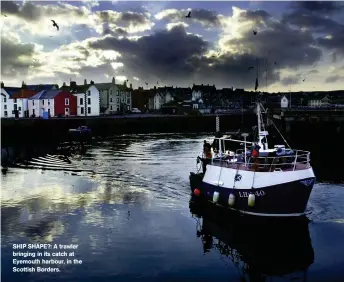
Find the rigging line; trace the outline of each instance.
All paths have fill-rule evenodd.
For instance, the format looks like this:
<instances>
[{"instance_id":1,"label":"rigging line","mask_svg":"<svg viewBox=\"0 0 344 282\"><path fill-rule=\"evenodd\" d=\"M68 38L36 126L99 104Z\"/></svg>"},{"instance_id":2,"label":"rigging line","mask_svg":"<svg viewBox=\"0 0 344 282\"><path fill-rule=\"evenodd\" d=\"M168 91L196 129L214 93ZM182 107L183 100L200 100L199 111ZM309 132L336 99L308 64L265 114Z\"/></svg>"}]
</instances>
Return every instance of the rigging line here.
<instances>
[{"instance_id":1,"label":"rigging line","mask_svg":"<svg viewBox=\"0 0 344 282\"><path fill-rule=\"evenodd\" d=\"M291 148L291 147L287 142L283 136L280 132L272 119L271 120L272 124L273 124L277 131L280 135L286 144L289 148L290 150Z\"/></svg>"}]
</instances>

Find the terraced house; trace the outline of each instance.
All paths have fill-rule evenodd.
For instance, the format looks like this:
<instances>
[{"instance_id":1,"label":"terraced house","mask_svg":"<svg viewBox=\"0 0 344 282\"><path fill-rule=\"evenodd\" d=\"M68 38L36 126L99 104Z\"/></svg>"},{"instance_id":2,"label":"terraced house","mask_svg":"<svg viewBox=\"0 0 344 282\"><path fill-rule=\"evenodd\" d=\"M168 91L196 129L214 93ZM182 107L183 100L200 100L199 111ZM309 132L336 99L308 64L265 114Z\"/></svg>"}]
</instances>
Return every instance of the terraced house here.
<instances>
[{"instance_id":1,"label":"terraced house","mask_svg":"<svg viewBox=\"0 0 344 282\"><path fill-rule=\"evenodd\" d=\"M86 78L84 81L84 85L76 85L76 83L75 82L71 82L70 91L76 98L77 96L77 116L99 116L100 114L100 106L101 104L100 99L100 95L99 91L95 85L93 81L90 81L90 84L87 84Z\"/></svg>"},{"instance_id":2,"label":"terraced house","mask_svg":"<svg viewBox=\"0 0 344 282\"><path fill-rule=\"evenodd\" d=\"M111 83L95 83L96 87L99 89L100 97L100 113L108 115L109 114L113 114L121 112L125 112L132 109L132 101L131 97L132 93L132 84L129 89L127 86L126 81L121 85L116 83L115 78L113 78Z\"/></svg>"}]
</instances>

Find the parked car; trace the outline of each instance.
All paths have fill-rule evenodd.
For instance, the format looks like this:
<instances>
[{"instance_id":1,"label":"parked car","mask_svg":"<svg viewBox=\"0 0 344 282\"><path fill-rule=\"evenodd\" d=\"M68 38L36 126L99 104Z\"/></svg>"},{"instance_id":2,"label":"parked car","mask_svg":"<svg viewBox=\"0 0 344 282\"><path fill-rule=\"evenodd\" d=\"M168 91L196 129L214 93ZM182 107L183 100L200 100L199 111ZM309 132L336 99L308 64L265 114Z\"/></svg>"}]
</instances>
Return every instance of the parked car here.
<instances>
[{"instance_id":1,"label":"parked car","mask_svg":"<svg viewBox=\"0 0 344 282\"><path fill-rule=\"evenodd\" d=\"M132 108L131 112L134 113L141 113L141 111L137 108Z\"/></svg>"}]
</instances>

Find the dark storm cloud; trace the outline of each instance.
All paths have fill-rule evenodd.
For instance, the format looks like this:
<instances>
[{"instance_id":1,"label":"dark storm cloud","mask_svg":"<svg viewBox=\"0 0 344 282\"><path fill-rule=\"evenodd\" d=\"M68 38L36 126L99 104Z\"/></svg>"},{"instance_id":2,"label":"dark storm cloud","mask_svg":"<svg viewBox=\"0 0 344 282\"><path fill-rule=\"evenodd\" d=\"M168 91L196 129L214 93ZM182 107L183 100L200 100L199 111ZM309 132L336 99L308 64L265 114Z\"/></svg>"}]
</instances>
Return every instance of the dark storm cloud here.
<instances>
[{"instance_id":1,"label":"dark storm cloud","mask_svg":"<svg viewBox=\"0 0 344 282\"><path fill-rule=\"evenodd\" d=\"M340 24L333 20L329 18L325 18L319 15L307 14L306 14L301 11L298 11L285 15L283 19L283 23L286 23L294 25L301 28L307 28L313 30L311 31L324 32L339 32L343 29L343 25Z\"/></svg>"},{"instance_id":2,"label":"dark storm cloud","mask_svg":"<svg viewBox=\"0 0 344 282\"><path fill-rule=\"evenodd\" d=\"M113 23L120 24L124 26L128 26L130 25L137 26L146 24L148 21L147 17L145 14L136 12L126 12L118 13L111 11L101 11L96 13L101 21L101 22L106 23Z\"/></svg>"},{"instance_id":3,"label":"dark storm cloud","mask_svg":"<svg viewBox=\"0 0 344 282\"><path fill-rule=\"evenodd\" d=\"M202 9L196 9L191 11L192 13L191 17L186 20L189 22L196 22L200 23L205 26L210 27L215 27L220 26L220 22L216 12L214 11ZM184 21L187 18L185 18L189 11L187 10L174 10L173 8L173 11L165 10L159 13L158 14L160 19L172 22Z\"/></svg>"},{"instance_id":4,"label":"dark storm cloud","mask_svg":"<svg viewBox=\"0 0 344 282\"><path fill-rule=\"evenodd\" d=\"M335 51L336 57L335 59L337 60L337 54L344 56L344 26L340 33L339 32L335 34L331 34L332 37L328 37L318 38L317 41L320 46L330 49Z\"/></svg>"},{"instance_id":5,"label":"dark storm cloud","mask_svg":"<svg viewBox=\"0 0 344 282\"><path fill-rule=\"evenodd\" d=\"M1 73L2 76L14 78L15 77L23 76L27 75L28 69L32 66L40 66L39 62L33 61L32 57L35 53L35 49L34 44L23 44L15 42L9 38L2 36L1 39L1 66L2 64Z\"/></svg>"},{"instance_id":6,"label":"dark storm cloud","mask_svg":"<svg viewBox=\"0 0 344 282\"><path fill-rule=\"evenodd\" d=\"M8 14L19 17L32 22L40 20L43 16L69 15L72 13L71 17L72 16L79 17L88 16L85 14L85 10L76 7L72 8L64 6L63 4L53 5L42 5L34 3L28 2L23 2L20 6L12 1L2 1L1 4L2 13Z\"/></svg>"},{"instance_id":7,"label":"dark storm cloud","mask_svg":"<svg viewBox=\"0 0 344 282\"><path fill-rule=\"evenodd\" d=\"M325 14L337 12L344 9L344 6L342 2L336 1L296 1L291 3L291 8L305 12L307 12Z\"/></svg>"},{"instance_id":8,"label":"dark storm cloud","mask_svg":"<svg viewBox=\"0 0 344 282\"><path fill-rule=\"evenodd\" d=\"M344 11L344 4L339 2L322 1L324 2L296 2L291 4L292 11L283 16L283 24L290 24L296 27L309 29L312 32L319 32L323 34L323 37L318 38L317 41L318 45L335 51L340 54L344 54L344 25L335 21L335 20L328 17L328 14L337 13Z\"/></svg>"},{"instance_id":9,"label":"dark storm cloud","mask_svg":"<svg viewBox=\"0 0 344 282\"><path fill-rule=\"evenodd\" d=\"M300 76L290 76L283 78L281 81L282 85L287 86L299 83L301 80Z\"/></svg>"},{"instance_id":10,"label":"dark storm cloud","mask_svg":"<svg viewBox=\"0 0 344 282\"><path fill-rule=\"evenodd\" d=\"M7 15L8 14L15 14L19 12L19 5L18 5L11 1L1 1L1 11L2 13Z\"/></svg>"},{"instance_id":11,"label":"dark storm cloud","mask_svg":"<svg viewBox=\"0 0 344 282\"><path fill-rule=\"evenodd\" d=\"M271 16L270 14L263 10L248 10L241 13L240 16L239 22L249 21L253 21L257 22L262 21L267 21Z\"/></svg>"},{"instance_id":12,"label":"dark storm cloud","mask_svg":"<svg viewBox=\"0 0 344 282\"><path fill-rule=\"evenodd\" d=\"M194 71L193 66L186 62L193 56L200 55L205 51L208 45L204 40L194 35L187 34L183 28L179 26L169 30L159 31L149 36L140 37L137 41L132 41L126 38L122 39L111 37L104 38L89 44L93 48L108 50L116 50L122 54L124 63L129 69L141 72L139 77L149 72L160 74L161 79L167 79L170 77L179 78L183 78Z\"/></svg>"},{"instance_id":13,"label":"dark storm cloud","mask_svg":"<svg viewBox=\"0 0 344 282\"><path fill-rule=\"evenodd\" d=\"M259 32L258 36L253 36L250 29L245 35L244 33L242 38L229 39L225 44L230 48L243 52L249 53L258 56L267 56L272 61L276 62L276 66L293 68L301 66L308 66L312 65L319 60L322 55L321 50L313 46L316 42L311 33L293 29L286 25L281 24L277 22L267 22L269 28Z\"/></svg>"},{"instance_id":14,"label":"dark storm cloud","mask_svg":"<svg viewBox=\"0 0 344 282\"><path fill-rule=\"evenodd\" d=\"M331 83L336 82L342 80L344 84L344 77L342 77L338 75L334 75L329 77L328 76L325 80L325 83Z\"/></svg>"},{"instance_id":15,"label":"dark storm cloud","mask_svg":"<svg viewBox=\"0 0 344 282\"><path fill-rule=\"evenodd\" d=\"M217 58L208 58L203 56L209 45L206 41L195 35L186 33L185 29L181 26L176 26L170 30L159 31L151 35L142 37L136 41L131 41L127 39L119 39L112 37L108 37L89 44L91 48L106 50L114 50L120 52L123 56L121 61L124 63L125 75L139 77L142 81L157 78L164 83L171 85L189 85L193 83L215 84L219 86L254 87L255 73L248 71L248 66L256 63L256 57L248 54L237 56L223 55ZM269 84L279 79L279 73L270 66L268 70L268 84ZM261 71L261 76L263 77L265 71ZM223 81L226 81L225 86Z\"/></svg>"}]
</instances>

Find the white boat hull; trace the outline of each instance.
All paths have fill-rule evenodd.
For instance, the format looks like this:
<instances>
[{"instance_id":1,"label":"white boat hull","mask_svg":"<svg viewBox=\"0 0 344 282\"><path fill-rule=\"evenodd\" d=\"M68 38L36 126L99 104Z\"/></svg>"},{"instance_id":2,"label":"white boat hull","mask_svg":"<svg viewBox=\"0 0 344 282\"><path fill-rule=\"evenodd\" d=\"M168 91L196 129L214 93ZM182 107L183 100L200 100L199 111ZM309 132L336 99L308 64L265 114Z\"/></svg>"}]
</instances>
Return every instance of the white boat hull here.
<instances>
[{"instance_id":1,"label":"white boat hull","mask_svg":"<svg viewBox=\"0 0 344 282\"><path fill-rule=\"evenodd\" d=\"M199 187L203 196L212 202L215 191L218 196L216 203L237 211L248 214L260 216L278 216L287 217L304 215L307 205L309 197L315 182L315 176L312 168L292 171L257 172L246 170L239 170L217 166L208 165L207 170ZM234 204L229 205L228 199L231 194L235 196ZM254 204L249 207L249 197L254 199ZM250 196L251 193L254 197Z\"/></svg>"}]
</instances>

